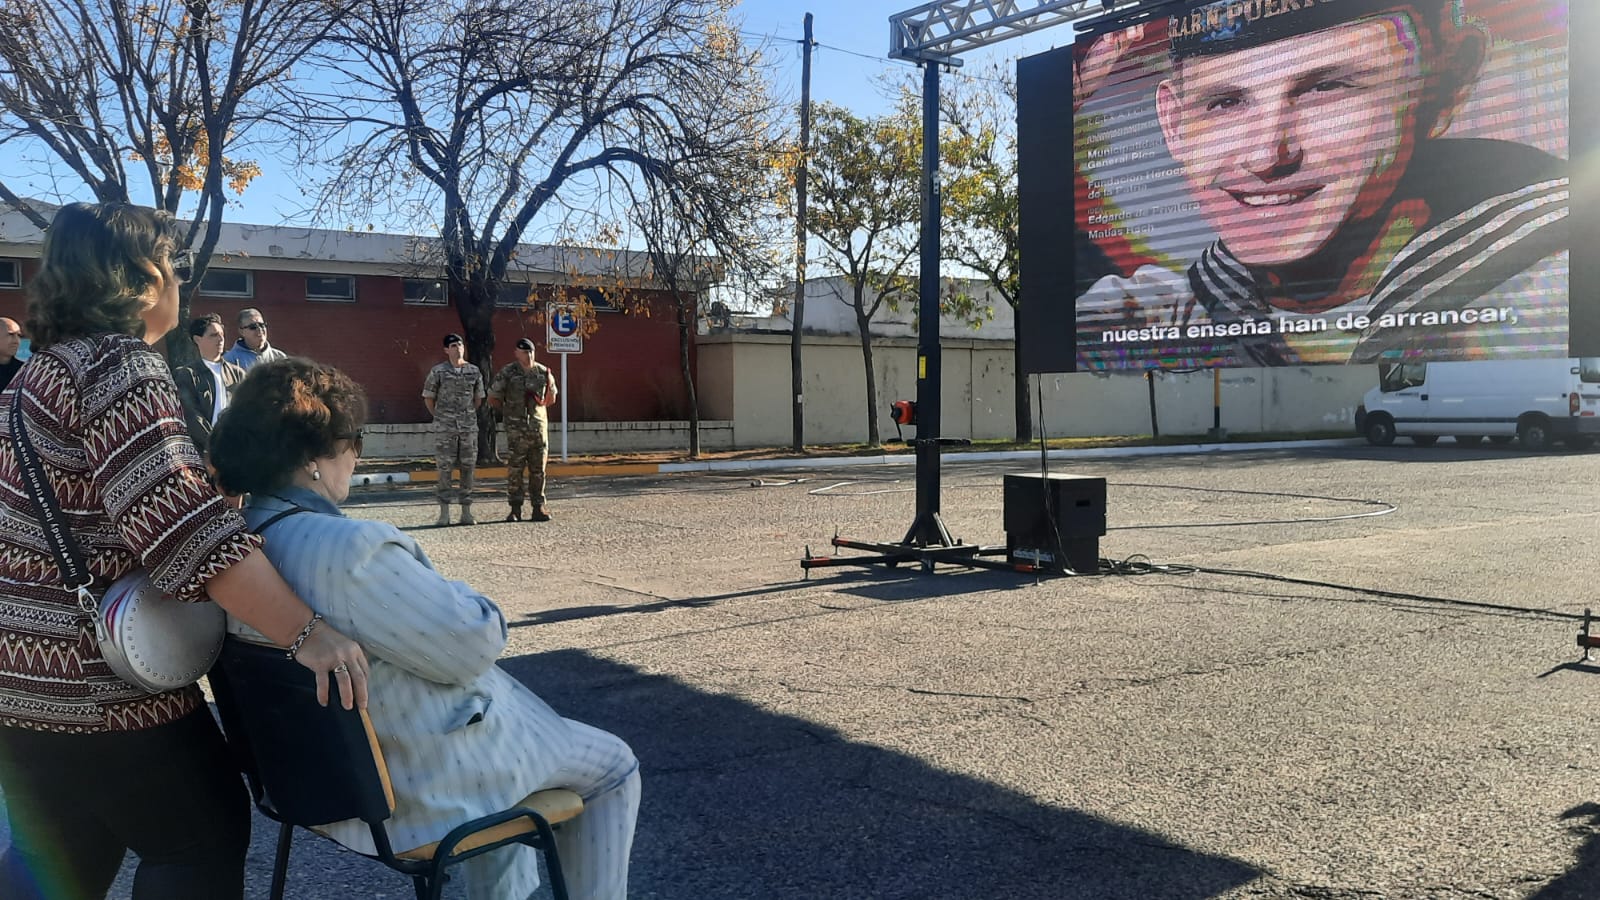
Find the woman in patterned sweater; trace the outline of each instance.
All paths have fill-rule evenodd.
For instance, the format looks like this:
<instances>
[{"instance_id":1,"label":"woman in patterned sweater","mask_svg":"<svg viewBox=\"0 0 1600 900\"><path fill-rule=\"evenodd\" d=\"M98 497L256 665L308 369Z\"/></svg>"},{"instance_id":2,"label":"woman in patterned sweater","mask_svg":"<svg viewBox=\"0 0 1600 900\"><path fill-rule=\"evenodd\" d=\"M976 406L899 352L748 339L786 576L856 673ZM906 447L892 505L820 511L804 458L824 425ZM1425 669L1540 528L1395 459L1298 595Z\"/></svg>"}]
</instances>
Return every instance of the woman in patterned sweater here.
<instances>
[{"instance_id":1,"label":"woman in patterned sweater","mask_svg":"<svg viewBox=\"0 0 1600 900\"><path fill-rule=\"evenodd\" d=\"M274 570L238 513L223 503L186 431L182 408L167 365L150 347L177 323L180 276L173 263L174 227L166 214L126 204L74 204L61 208L47 234L41 268L30 284L29 329L36 353L0 397L0 776L12 842L0 863L0 897L52 900L103 897L130 848L141 858L132 893L137 898L241 898L249 827L248 800L198 686L150 695L116 678L104 660L91 625L64 584L16 459L9 426L11 405L20 403L23 421L99 593L123 575L144 566L158 586L183 601L214 601L285 648L301 639L295 659L317 673L320 694L335 677L345 704L365 704L367 660L357 644L317 619Z\"/></svg>"}]
</instances>

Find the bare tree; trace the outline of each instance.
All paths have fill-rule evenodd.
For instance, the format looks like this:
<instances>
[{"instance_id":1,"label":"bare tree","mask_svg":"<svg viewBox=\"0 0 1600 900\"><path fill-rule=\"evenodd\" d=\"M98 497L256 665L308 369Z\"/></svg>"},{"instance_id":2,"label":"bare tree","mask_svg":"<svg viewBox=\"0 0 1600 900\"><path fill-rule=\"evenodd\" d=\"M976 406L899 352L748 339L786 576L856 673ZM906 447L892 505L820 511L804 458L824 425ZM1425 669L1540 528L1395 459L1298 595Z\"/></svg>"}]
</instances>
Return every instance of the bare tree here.
<instances>
[{"instance_id":1,"label":"bare tree","mask_svg":"<svg viewBox=\"0 0 1600 900\"><path fill-rule=\"evenodd\" d=\"M730 271L740 280L761 282L773 278L781 261L777 194L786 189L778 162L782 155L779 139L744 127L725 141L723 152L699 154L671 164L673 177L650 181L633 200L629 217L645 246L651 265L651 275L672 297L678 330L680 363L690 418L690 458L700 455L700 415L691 365L691 349L705 289Z\"/></svg>"},{"instance_id":2,"label":"bare tree","mask_svg":"<svg viewBox=\"0 0 1600 900\"><path fill-rule=\"evenodd\" d=\"M696 169L669 164L720 151L736 126L760 130L769 104L759 54L743 43L718 0L357 0L357 10L338 35L347 55L338 97L328 97L321 122L341 128L346 141L335 149L341 170L322 191L328 215L358 215L380 207L422 229L432 220L449 295L456 304L472 361L486 372L494 368L492 318L499 286L529 230L578 215L605 222L623 184L669 183ZM493 440L483 440L479 453L492 457ZM479 422L486 438L493 438L486 415Z\"/></svg>"},{"instance_id":3,"label":"bare tree","mask_svg":"<svg viewBox=\"0 0 1600 900\"><path fill-rule=\"evenodd\" d=\"M41 230L49 227L48 215L23 196L29 175L63 184L45 200L63 200L87 186L98 202L142 201L180 216L183 246L196 250L195 278L183 292L180 321L187 319L190 299L218 243L228 192L239 193L261 172L257 162L237 156L271 143L263 124L288 128L293 68L315 48L341 16L345 0L287 3L264 0L153 0L137 4L119 0L0 0L0 142L37 166L33 173L12 171L0 180L0 202L20 211ZM192 358L191 343L169 340L169 354Z\"/></svg>"}]
</instances>

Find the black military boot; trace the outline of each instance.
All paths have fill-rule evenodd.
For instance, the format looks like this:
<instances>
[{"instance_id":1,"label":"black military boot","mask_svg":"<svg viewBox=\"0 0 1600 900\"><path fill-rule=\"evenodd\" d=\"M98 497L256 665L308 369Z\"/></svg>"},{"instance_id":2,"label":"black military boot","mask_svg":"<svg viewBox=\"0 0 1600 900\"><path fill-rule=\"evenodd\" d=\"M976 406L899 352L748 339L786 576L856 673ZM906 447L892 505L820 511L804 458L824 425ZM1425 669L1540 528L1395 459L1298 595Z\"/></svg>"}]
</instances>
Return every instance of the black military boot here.
<instances>
[{"instance_id":1,"label":"black military boot","mask_svg":"<svg viewBox=\"0 0 1600 900\"><path fill-rule=\"evenodd\" d=\"M522 512L523 502L519 499L511 501L509 514L504 521L508 522L522 521Z\"/></svg>"}]
</instances>

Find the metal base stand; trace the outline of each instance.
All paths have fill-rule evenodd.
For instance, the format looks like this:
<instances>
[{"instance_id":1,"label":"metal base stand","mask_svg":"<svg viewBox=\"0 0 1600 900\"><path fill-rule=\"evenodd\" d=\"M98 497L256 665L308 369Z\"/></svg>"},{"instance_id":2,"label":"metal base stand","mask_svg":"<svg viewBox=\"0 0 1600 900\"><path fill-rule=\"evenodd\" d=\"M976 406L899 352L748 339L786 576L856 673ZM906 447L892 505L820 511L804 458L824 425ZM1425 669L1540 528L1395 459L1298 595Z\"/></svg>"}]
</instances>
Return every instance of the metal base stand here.
<instances>
[{"instance_id":1,"label":"metal base stand","mask_svg":"<svg viewBox=\"0 0 1600 900\"><path fill-rule=\"evenodd\" d=\"M857 556L814 556L809 546L801 562L802 569L849 566L882 566L892 569L903 563L916 563L923 572L934 572L937 564L943 564L1029 574L1044 574L1046 570L1032 564L1014 564L1002 559L986 558L997 556L1004 557L1008 551L1006 546L988 546L955 542L949 545L931 546L915 545L909 542L895 543L881 543L848 539L835 535L830 542L833 547L865 551L871 555Z\"/></svg>"}]
</instances>

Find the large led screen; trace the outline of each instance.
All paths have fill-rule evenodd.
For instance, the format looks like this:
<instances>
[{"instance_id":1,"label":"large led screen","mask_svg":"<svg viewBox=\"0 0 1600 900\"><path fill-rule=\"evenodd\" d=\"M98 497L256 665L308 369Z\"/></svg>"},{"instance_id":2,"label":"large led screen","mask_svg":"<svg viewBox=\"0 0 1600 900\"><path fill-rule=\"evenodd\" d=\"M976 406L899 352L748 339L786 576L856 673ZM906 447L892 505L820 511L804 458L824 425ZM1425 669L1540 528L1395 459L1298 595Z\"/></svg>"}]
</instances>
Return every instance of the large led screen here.
<instances>
[{"instance_id":1,"label":"large led screen","mask_svg":"<svg viewBox=\"0 0 1600 900\"><path fill-rule=\"evenodd\" d=\"M1568 0L1227 0L1170 5L1134 24L1080 36L1059 64L1019 68L1025 298L1029 297L1028 270L1053 242L1057 258L1070 239L1073 250L1055 290L1070 291L1074 312L1072 364L1054 371L1518 358L1568 355ZM1029 202L1040 180L1056 177L1071 154L1070 202ZM1052 148L1034 117L1071 117L1070 146L1061 128Z\"/></svg>"}]
</instances>

